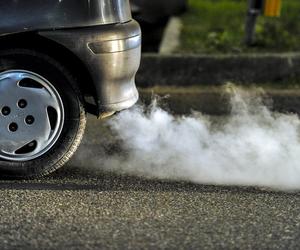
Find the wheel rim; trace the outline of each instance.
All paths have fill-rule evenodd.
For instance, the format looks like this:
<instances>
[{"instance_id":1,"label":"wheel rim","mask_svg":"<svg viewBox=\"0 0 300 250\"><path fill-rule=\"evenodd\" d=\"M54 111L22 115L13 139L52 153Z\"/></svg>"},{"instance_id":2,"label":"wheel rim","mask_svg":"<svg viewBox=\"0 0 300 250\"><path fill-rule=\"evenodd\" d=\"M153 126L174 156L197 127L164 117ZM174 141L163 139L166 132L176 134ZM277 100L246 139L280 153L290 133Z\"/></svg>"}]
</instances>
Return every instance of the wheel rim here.
<instances>
[{"instance_id":1,"label":"wheel rim","mask_svg":"<svg viewBox=\"0 0 300 250\"><path fill-rule=\"evenodd\" d=\"M11 70L0 73L0 158L12 161L28 161L37 158L50 150L60 136L64 123L64 110L63 103L59 94L52 84L40 75L29 71L21 70Z\"/></svg>"}]
</instances>

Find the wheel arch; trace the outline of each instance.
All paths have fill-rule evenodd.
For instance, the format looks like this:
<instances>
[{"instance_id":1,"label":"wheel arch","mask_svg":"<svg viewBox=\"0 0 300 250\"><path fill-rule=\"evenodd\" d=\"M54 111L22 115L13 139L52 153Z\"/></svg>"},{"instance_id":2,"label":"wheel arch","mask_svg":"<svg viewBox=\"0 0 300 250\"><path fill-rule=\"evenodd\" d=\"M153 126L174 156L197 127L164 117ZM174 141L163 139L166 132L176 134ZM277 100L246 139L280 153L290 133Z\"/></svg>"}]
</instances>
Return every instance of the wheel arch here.
<instances>
[{"instance_id":1,"label":"wheel arch","mask_svg":"<svg viewBox=\"0 0 300 250\"><path fill-rule=\"evenodd\" d=\"M45 37L43 37L34 32L27 32L29 33L9 34L11 35L0 36L0 50L11 49L31 49L45 54L51 57L56 60L69 70L76 79L78 83L78 87L84 97L84 105L87 112L94 114L97 114L96 109L97 97L95 94L95 87L91 76L88 70L83 62L71 51L62 45L56 42ZM92 97L92 99L87 97Z\"/></svg>"}]
</instances>

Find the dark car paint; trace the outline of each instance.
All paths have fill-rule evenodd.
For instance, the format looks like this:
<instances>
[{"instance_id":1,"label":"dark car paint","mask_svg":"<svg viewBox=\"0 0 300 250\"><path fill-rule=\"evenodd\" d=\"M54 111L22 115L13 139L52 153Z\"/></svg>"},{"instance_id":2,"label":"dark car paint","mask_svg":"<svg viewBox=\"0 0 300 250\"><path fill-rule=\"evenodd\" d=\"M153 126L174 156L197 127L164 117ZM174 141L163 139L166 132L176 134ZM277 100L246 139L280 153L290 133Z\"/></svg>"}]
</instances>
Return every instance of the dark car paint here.
<instances>
[{"instance_id":1,"label":"dark car paint","mask_svg":"<svg viewBox=\"0 0 300 250\"><path fill-rule=\"evenodd\" d=\"M143 37L143 45L142 47L144 52L158 52L162 37L163 37L165 27L168 21L170 16L176 15L180 14L186 10L187 6L187 0L130 0L133 16L140 24L142 29Z\"/></svg>"},{"instance_id":2,"label":"dark car paint","mask_svg":"<svg viewBox=\"0 0 300 250\"><path fill-rule=\"evenodd\" d=\"M133 14L134 14L135 18L141 21L149 23L155 23L159 22L165 18L170 16L179 14L180 13L184 10L186 9L187 1L188 0L135 0L131 0Z\"/></svg>"},{"instance_id":3,"label":"dark car paint","mask_svg":"<svg viewBox=\"0 0 300 250\"><path fill-rule=\"evenodd\" d=\"M0 34L3 34L33 30L67 28L82 27L96 25L109 24L129 21L131 18L131 14L129 4L127 0L47 0L9 0L0 2Z\"/></svg>"}]
</instances>

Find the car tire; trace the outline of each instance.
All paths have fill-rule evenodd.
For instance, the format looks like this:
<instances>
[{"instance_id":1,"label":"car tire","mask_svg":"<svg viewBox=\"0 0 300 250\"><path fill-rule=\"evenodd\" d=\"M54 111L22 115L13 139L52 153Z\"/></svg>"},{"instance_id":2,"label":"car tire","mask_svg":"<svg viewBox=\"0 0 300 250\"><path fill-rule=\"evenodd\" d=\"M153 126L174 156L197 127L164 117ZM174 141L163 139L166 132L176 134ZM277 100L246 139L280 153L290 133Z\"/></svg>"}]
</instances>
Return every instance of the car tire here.
<instances>
[{"instance_id":1,"label":"car tire","mask_svg":"<svg viewBox=\"0 0 300 250\"><path fill-rule=\"evenodd\" d=\"M15 178L19 179L40 177L49 174L64 165L76 151L80 143L84 133L86 121L86 117L81 95L76 80L72 75L70 71L53 58L41 52L27 49L12 49L10 50L0 51L0 176L7 178Z\"/></svg>"}]
</instances>

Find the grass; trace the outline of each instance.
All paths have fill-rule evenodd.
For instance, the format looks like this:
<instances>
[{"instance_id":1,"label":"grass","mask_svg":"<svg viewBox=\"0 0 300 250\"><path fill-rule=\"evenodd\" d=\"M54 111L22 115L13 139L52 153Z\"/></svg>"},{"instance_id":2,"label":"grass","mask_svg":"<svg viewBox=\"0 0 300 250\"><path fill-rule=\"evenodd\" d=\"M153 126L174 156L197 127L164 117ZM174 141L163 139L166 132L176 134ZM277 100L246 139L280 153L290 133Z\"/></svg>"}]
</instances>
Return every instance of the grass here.
<instances>
[{"instance_id":1,"label":"grass","mask_svg":"<svg viewBox=\"0 0 300 250\"><path fill-rule=\"evenodd\" d=\"M181 45L177 52L188 53L227 53L262 52L281 52L300 51L300 0L283 0L282 16L279 18L273 18L260 16L257 23L256 32L256 42L254 46L248 47L243 43L245 33L244 30L247 7L247 0L189 0L189 9L182 17L183 27L181 37Z\"/></svg>"}]
</instances>

